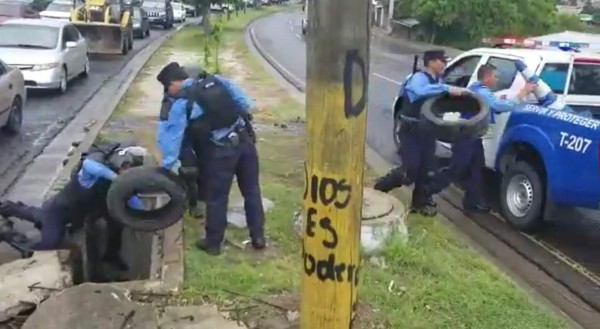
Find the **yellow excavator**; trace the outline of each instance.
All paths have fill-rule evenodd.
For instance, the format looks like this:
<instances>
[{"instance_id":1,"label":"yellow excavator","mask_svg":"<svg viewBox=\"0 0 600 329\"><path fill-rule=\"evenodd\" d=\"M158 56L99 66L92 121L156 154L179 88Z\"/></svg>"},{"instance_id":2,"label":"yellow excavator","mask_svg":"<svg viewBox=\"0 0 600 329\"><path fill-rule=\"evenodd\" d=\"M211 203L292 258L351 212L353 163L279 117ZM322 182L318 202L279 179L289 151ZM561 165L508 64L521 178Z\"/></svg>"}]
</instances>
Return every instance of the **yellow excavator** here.
<instances>
[{"instance_id":1,"label":"yellow excavator","mask_svg":"<svg viewBox=\"0 0 600 329\"><path fill-rule=\"evenodd\" d=\"M71 21L78 29L87 41L90 54L119 54L126 55L133 46L133 34L131 14L131 2L125 2L125 0L85 0L83 3L77 0L73 0L73 8L71 11Z\"/></svg>"}]
</instances>

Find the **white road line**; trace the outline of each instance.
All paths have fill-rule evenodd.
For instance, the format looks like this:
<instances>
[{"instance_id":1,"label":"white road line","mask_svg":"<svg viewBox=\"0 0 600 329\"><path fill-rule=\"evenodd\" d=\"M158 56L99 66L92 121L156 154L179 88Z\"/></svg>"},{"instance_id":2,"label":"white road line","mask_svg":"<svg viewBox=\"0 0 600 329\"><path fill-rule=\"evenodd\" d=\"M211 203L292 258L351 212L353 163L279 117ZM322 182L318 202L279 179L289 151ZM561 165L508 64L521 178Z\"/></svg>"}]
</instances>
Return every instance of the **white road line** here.
<instances>
[{"instance_id":1,"label":"white road line","mask_svg":"<svg viewBox=\"0 0 600 329\"><path fill-rule=\"evenodd\" d=\"M398 85L402 85L402 83L398 81L392 79L377 73L371 73L375 76L382 79L387 81Z\"/></svg>"}]
</instances>

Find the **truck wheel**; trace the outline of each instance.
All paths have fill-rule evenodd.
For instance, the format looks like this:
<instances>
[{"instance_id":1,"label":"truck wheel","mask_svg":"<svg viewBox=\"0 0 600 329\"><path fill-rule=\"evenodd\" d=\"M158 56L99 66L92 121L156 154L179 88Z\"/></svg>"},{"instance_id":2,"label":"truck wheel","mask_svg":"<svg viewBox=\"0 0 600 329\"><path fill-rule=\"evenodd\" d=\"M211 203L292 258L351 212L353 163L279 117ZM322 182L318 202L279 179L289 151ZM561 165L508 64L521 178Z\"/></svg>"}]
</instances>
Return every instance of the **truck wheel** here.
<instances>
[{"instance_id":1,"label":"truck wheel","mask_svg":"<svg viewBox=\"0 0 600 329\"><path fill-rule=\"evenodd\" d=\"M438 140L451 143L460 135L470 135L474 137L479 137L483 135L487 132L489 124L489 106L480 98L473 94L466 94L458 97L443 95L431 98L426 101L421 108L421 118L424 125L428 126ZM459 112L471 115L469 119L455 121L447 121L443 119L443 114L453 112Z\"/></svg>"},{"instance_id":2,"label":"truck wheel","mask_svg":"<svg viewBox=\"0 0 600 329\"><path fill-rule=\"evenodd\" d=\"M132 50L133 48L133 41L134 43L133 33L131 29L130 32L128 34L128 50Z\"/></svg>"},{"instance_id":3,"label":"truck wheel","mask_svg":"<svg viewBox=\"0 0 600 329\"><path fill-rule=\"evenodd\" d=\"M543 222L543 217L545 189L542 179L537 171L529 164L525 162L516 162L507 169L502 178L500 194L500 202L501 212L505 219L514 227L523 231L532 231L538 229Z\"/></svg>"}]
</instances>

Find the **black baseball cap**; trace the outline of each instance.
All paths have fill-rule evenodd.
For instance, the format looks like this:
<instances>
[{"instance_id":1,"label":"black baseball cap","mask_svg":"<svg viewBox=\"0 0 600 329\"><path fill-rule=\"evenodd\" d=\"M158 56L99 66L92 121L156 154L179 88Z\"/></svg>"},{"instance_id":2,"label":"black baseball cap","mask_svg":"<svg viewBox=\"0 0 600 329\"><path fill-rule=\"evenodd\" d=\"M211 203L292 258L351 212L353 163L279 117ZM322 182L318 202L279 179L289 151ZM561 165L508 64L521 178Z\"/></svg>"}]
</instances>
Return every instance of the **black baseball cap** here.
<instances>
[{"instance_id":1,"label":"black baseball cap","mask_svg":"<svg viewBox=\"0 0 600 329\"><path fill-rule=\"evenodd\" d=\"M431 61L436 60L440 60L444 62L445 63L446 62L446 58L445 51L443 50L428 50L430 51L425 51L423 55L423 62L425 66Z\"/></svg>"},{"instance_id":2,"label":"black baseball cap","mask_svg":"<svg viewBox=\"0 0 600 329\"><path fill-rule=\"evenodd\" d=\"M168 88L170 84L174 81L186 80L189 76L185 70L176 62L171 62L162 69L157 76L157 80L166 88Z\"/></svg>"}]
</instances>

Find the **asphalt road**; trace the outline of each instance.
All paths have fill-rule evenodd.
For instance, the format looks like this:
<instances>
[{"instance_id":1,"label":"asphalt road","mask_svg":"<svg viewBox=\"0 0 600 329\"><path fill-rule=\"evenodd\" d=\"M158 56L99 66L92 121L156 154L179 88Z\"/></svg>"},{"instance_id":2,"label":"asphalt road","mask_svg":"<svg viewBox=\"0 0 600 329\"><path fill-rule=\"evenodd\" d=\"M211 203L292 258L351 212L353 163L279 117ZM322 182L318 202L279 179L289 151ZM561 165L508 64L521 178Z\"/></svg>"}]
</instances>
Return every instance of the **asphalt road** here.
<instances>
[{"instance_id":1,"label":"asphalt road","mask_svg":"<svg viewBox=\"0 0 600 329\"><path fill-rule=\"evenodd\" d=\"M26 167L61 130L74 118L83 106L101 87L105 81L116 73L141 49L153 40L164 34L165 30L157 29L152 29L150 38L134 40L134 46L127 56L105 56L93 58L90 66L91 72L88 78L72 80L69 85L69 89L65 95L57 95L51 92L41 91L34 91L28 92L28 101L24 110L24 118L22 132L18 135L13 137L4 135L0 136L0 194L4 195Z\"/></svg>"},{"instance_id":2,"label":"asphalt road","mask_svg":"<svg viewBox=\"0 0 600 329\"><path fill-rule=\"evenodd\" d=\"M391 107L401 82L412 71L414 49L406 47L400 41L393 47L385 47L373 42L371 46L371 54L367 124L367 144L392 164L399 161L392 138L393 121ZM600 212L576 209L563 212L553 220L548 228L535 236L546 244L561 251L594 272L600 274L600 256L595 251L600 245ZM305 81L306 69L306 47L301 32L302 13L298 12L288 12L273 15L260 20L255 25L254 30L257 40L270 55L301 81ZM497 199L497 189L489 187L490 199ZM486 186L493 186L498 184L491 179Z\"/></svg>"}]
</instances>

